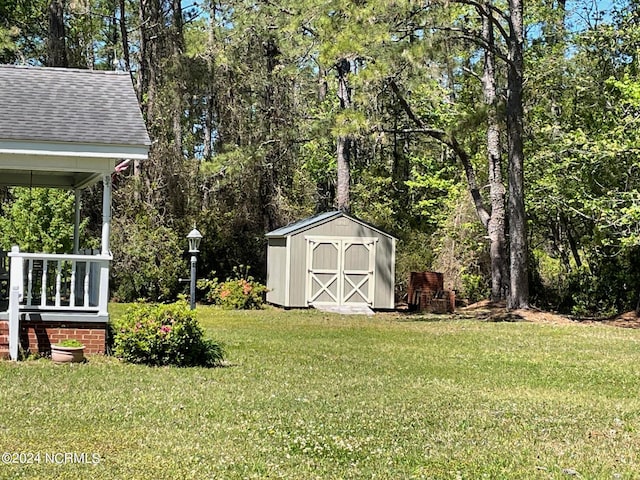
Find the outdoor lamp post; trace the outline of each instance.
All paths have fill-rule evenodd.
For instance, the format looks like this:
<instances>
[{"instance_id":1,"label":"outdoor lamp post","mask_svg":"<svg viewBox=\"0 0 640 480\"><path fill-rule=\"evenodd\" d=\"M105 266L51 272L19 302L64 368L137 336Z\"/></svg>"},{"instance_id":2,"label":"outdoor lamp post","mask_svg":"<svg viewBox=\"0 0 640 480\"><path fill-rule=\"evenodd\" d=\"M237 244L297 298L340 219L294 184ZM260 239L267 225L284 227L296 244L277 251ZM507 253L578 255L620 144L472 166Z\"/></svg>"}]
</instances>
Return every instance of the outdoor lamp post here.
<instances>
[{"instance_id":1,"label":"outdoor lamp post","mask_svg":"<svg viewBox=\"0 0 640 480\"><path fill-rule=\"evenodd\" d=\"M196 266L198 249L202 238L201 234L194 226L193 230L186 236L189 244L189 253L191 253L191 261L190 284L190 307L193 311L195 308L196 275Z\"/></svg>"}]
</instances>

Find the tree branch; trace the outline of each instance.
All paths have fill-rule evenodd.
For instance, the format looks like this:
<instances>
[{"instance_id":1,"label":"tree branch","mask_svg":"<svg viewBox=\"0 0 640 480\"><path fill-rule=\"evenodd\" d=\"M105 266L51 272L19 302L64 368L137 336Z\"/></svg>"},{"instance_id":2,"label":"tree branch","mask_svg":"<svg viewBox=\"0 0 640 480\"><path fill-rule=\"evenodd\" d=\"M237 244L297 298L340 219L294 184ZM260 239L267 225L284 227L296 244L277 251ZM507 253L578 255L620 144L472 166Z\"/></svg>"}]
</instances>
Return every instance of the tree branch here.
<instances>
[{"instance_id":1,"label":"tree branch","mask_svg":"<svg viewBox=\"0 0 640 480\"><path fill-rule=\"evenodd\" d=\"M426 134L444 144L453 150L462 163L466 175L469 188L478 216L485 227L487 228L490 216L485 206L477 184L475 171L468 155L462 146L458 142L455 136L447 134L444 130L430 128L425 125L421 118L416 115L400 91L398 86L392 78L389 84L397 99L401 107L407 115L419 128L414 132Z\"/></svg>"},{"instance_id":2,"label":"tree branch","mask_svg":"<svg viewBox=\"0 0 640 480\"><path fill-rule=\"evenodd\" d=\"M510 64L511 62L507 54L506 54L495 45L490 45L479 36L470 30L448 27L433 27L436 29L441 31L459 34L457 38L469 41L487 50L489 50L506 63Z\"/></svg>"},{"instance_id":3,"label":"tree branch","mask_svg":"<svg viewBox=\"0 0 640 480\"><path fill-rule=\"evenodd\" d=\"M481 82L482 82L482 77L476 73L472 70L466 67L462 67L462 70L473 77L477 80Z\"/></svg>"},{"instance_id":4,"label":"tree branch","mask_svg":"<svg viewBox=\"0 0 640 480\"><path fill-rule=\"evenodd\" d=\"M474 0L453 0L454 3L464 4L469 5L481 10L486 11L485 8L487 8L495 13L509 23L510 23L510 16L502 10L495 6L491 4L483 2L482 3Z\"/></svg>"}]
</instances>

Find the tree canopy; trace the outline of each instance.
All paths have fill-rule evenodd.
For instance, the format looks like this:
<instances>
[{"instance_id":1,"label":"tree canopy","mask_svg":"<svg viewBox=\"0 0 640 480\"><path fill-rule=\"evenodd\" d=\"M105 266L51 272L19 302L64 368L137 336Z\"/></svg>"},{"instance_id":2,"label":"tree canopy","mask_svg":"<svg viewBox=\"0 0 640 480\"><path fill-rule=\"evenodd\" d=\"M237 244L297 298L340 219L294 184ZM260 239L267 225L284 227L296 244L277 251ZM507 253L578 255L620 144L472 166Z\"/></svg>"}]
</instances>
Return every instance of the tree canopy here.
<instances>
[{"instance_id":1,"label":"tree canopy","mask_svg":"<svg viewBox=\"0 0 640 480\"><path fill-rule=\"evenodd\" d=\"M180 288L176 278L186 262L171 258L171 248L153 249L160 243L176 247L195 222L204 236L201 265L207 275L228 276L236 265L250 265L257 279L265 275L265 232L318 211L341 207L400 238L396 281L400 300L410 270L444 270L449 286L471 300L487 295L514 308L532 305L585 315L601 315L637 307L640 296L640 165L638 161L640 8L636 0L607 3L606 11L594 2L465 0L420 2L406 0L292 1L209 0L193 4L176 0L9 0L0 6L0 62L80 68L130 70L153 143L150 158L115 178L114 252L120 264L113 283L120 298L176 296ZM91 213L100 192L84 191L87 236L98 229L99 217ZM15 220L25 194L4 194L4 216ZM125 231L135 232L136 252L126 242ZM140 265L155 266L142 277ZM137 256L140 262L117 256Z\"/></svg>"}]
</instances>

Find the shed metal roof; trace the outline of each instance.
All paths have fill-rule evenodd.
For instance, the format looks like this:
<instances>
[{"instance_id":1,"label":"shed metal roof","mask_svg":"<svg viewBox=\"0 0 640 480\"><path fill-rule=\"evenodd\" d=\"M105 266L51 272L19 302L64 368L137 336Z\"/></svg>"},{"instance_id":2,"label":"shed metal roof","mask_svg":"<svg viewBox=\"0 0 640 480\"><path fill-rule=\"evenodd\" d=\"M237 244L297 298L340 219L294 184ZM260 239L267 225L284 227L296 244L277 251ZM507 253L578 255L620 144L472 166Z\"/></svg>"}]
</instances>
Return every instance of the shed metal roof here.
<instances>
[{"instance_id":1,"label":"shed metal roof","mask_svg":"<svg viewBox=\"0 0 640 480\"><path fill-rule=\"evenodd\" d=\"M81 144L147 146L151 144L129 73L56 68L49 68L0 65L0 141L49 142L59 142Z\"/></svg>"},{"instance_id":2,"label":"shed metal roof","mask_svg":"<svg viewBox=\"0 0 640 480\"><path fill-rule=\"evenodd\" d=\"M391 235L368 223L355 217L348 215L341 211L328 211L298 221L270 232L265 235L268 238L280 238L299 233L308 229L327 222L333 219L341 217L345 217L355 222L368 227L388 237L395 238Z\"/></svg>"}]
</instances>

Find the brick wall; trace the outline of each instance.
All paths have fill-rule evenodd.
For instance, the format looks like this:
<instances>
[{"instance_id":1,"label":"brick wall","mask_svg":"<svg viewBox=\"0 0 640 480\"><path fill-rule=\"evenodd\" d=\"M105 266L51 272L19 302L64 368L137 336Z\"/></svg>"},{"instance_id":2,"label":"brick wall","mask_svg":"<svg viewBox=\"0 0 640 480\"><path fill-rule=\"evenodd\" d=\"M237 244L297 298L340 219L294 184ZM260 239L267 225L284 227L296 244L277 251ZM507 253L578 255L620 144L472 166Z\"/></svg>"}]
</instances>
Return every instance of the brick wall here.
<instances>
[{"instance_id":1,"label":"brick wall","mask_svg":"<svg viewBox=\"0 0 640 480\"><path fill-rule=\"evenodd\" d=\"M85 354L105 353L107 323L88 323L53 321L20 321L20 344L22 349L31 353L50 354L51 345L63 340L72 338L81 341L85 346ZM8 357L8 321L0 321L0 356Z\"/></svg>"},{"instance_id":2,"label":"brick wall","mask_svg":"<svg viewBox=\"0 0 640 480\"><path fill-rule=\"evenodd\" d=\"M0 358L9 358L9 338L8 321L0 321Z\"/></svg>"}]
</instances>

